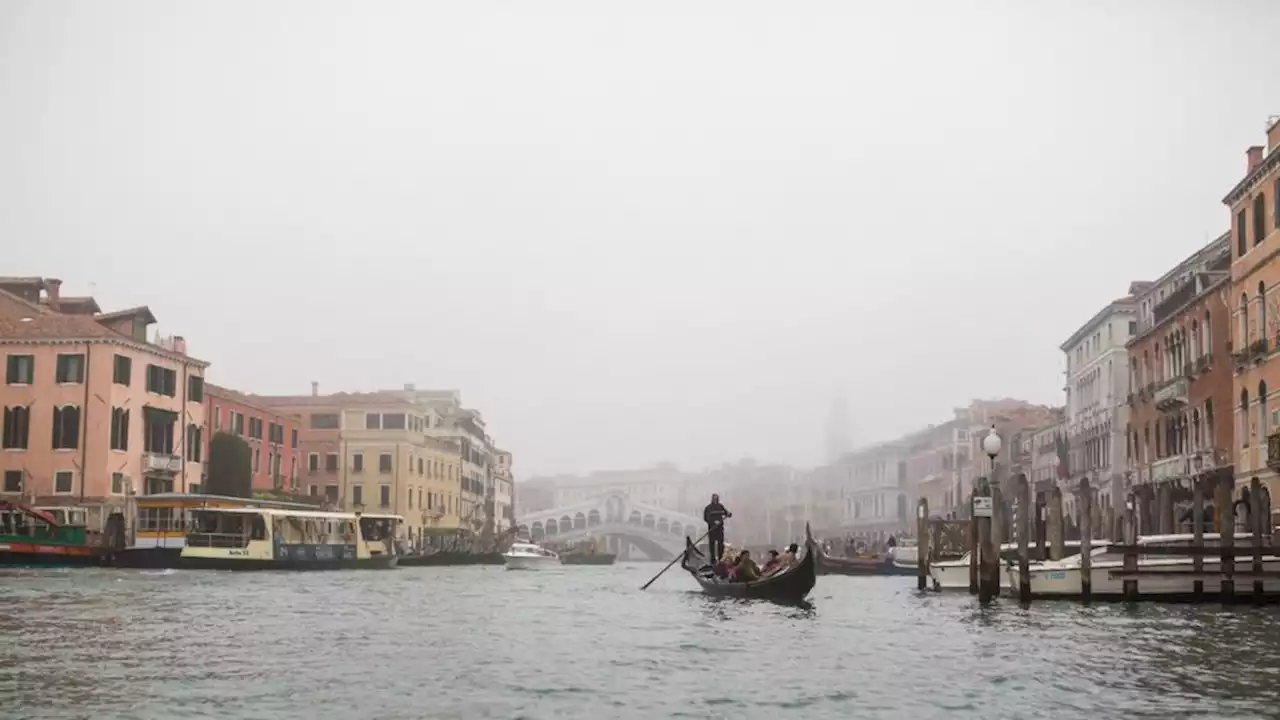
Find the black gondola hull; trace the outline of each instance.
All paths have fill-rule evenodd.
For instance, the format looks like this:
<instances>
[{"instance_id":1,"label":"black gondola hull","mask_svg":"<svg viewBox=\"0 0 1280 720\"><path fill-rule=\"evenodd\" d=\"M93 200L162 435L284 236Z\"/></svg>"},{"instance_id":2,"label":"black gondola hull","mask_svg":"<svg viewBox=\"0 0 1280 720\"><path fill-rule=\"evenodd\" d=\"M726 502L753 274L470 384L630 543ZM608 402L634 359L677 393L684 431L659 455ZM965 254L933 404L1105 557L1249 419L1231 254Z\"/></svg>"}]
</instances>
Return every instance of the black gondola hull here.
<instances>
[{"instance_id":1,"label":"black gondola hull","mask_svg":"<svg viewBox=\"0 0 1280 720\"><path fill-rule=\"evenodd\" d=\"M694 577L705 594L721 597L752 599L764 599L782 602L799 602L804 600L816 585L817 547L806 529L807 537L804 554L798 565L782 573L751 582L728 582L709 574L706 556L694 546L691 539L686 538L686 549L681 562L682 567Z\"/></svg>"}]
</instances>

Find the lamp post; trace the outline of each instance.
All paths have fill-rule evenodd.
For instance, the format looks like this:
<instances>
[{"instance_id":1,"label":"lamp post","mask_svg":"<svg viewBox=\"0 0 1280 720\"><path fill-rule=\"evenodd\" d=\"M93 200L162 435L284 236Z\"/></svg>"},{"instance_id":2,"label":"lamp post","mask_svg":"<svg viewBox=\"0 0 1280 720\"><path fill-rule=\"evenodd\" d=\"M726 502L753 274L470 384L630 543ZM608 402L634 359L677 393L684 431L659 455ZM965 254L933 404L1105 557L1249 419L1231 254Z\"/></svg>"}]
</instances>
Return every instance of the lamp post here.
<instances>
[{"instance_id":1,"label":"lamp post","mask_svg":"<svg viewBox=\"0 0 1280 720\"><path fill-rule=\"evenodd\" d=\"M1001 450L1002 442L993 424L988 433L982 440L982 445L983 451L990 457L992 478L994 480L995 460Z\"/></svg>"}]
</instances>

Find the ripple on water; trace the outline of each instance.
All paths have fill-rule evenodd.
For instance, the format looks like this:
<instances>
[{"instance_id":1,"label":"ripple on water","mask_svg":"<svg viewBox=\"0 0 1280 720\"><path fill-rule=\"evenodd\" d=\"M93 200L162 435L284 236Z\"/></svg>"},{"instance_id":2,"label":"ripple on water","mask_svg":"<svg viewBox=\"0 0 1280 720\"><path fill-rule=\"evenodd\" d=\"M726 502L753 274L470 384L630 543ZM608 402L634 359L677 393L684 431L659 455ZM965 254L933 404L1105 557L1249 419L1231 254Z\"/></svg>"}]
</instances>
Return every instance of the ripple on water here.
<instances>
[{"instance_id":1,"label":"ripple on water","mask_svg":"<svg viewBox=\"0 0 1280 720\"><path fill-rule=\"evenodd\" d=\"M1272 717L1280 668L1257 664L1280 652L1280 615L1271 610L1043 603L1024 610L1007 603L981 609L969 596L916 596L908 579L823 577L808 608L712 599L693 591L690 580L673 571L647 592L636 590L657 568L638 564L509 574L500 568L423 568L364 573L258 574L82 570L0 571L0 707L21 717L454 718L614 718L1089 717L1093 718Z\"/></svg>"}]
</instances>

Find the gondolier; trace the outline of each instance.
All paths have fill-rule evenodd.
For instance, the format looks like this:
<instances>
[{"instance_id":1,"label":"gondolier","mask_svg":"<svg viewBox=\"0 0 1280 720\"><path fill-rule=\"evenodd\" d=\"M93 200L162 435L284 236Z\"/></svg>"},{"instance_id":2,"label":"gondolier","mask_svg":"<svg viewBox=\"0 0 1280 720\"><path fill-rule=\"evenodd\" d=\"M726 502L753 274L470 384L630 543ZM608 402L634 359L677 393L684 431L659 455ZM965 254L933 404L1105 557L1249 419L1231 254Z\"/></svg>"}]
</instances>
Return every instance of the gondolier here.
<instances>
[{"instance_id":1,"label":"gondolier","mask_svg":"<svg viewBox=\"0 0 1280 720\"><path fill-rule=\"evenodd\" d=\"M713 494L710 503L704 508L704 519L708 527L707 535L709 547L709 556L713 561L718 560L724 551L724 520L733 516L720 502L719 494Z\"/></svg>"}]
</instances>

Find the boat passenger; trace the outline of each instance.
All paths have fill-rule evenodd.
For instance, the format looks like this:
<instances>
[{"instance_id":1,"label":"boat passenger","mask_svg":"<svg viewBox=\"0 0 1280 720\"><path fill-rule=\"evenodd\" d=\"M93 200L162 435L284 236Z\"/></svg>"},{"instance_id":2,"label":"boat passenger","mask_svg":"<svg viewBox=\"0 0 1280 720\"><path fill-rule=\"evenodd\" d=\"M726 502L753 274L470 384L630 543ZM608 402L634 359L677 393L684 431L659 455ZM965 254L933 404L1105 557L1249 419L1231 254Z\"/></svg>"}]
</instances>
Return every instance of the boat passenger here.
<instances>
[{"instance_id":1,"label":"boat passenger","mask_svg":"<svg viewBox=\"0 0 1280 720\"><path fill-rule=\"evenodd\" d=\"M780 569L782 561L777 550L772 549L768 551L768 559L765 564L761 569L762 573L767 576Z\"/></svg>"},{"instance_id":2,"label":"boat passenger","mask_svg":"<svg viewBox=\"0 0 1280 720\"><path fill-rule=\"evenodd\" d=\"M780 570L794 567L798 562L798 544L792 542L780 559Z\"/></svg>"},{"instance_id":3,"label":"boat passenger","mask_svg":"<svg viewBox=\"0 0 1280 720\"><path fill-rule=\"evenodd\" d=\"M761 573L759 568L751 557L749 550L744 549L738 558L737 562L734 569L734 579L739 582L750 582L760 579Z\"/></svg>"}]
</instances>

